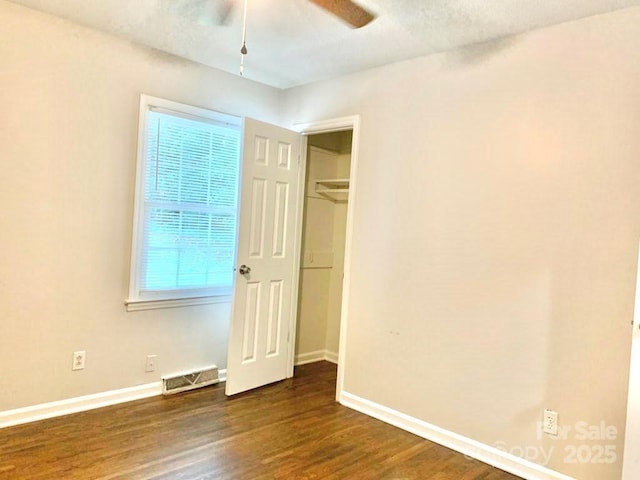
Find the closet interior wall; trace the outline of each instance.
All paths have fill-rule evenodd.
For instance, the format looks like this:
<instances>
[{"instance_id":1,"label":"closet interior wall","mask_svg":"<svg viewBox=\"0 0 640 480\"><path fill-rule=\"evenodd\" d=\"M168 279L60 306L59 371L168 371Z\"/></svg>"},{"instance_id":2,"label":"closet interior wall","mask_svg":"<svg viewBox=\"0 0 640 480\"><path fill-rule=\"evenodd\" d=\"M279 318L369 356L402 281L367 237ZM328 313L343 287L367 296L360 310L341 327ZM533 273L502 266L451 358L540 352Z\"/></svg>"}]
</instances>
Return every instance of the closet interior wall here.
<instances>
[{"instance_id":1,"label":"closet interior wall","mask_svg":"<svg viewBox=\"0 0 640 480\"><path fill-rule=\"evenodd\" d=\"M306 182L298 308L298 320L296 340L296 363L301 364L324 359L337 362L338 355L345 239L348 194L342 193L332 195L316 193L316 181L327 179L348 179L350 170L352 131L344 131L308 136Z\"/></svg>"}]
</instances>

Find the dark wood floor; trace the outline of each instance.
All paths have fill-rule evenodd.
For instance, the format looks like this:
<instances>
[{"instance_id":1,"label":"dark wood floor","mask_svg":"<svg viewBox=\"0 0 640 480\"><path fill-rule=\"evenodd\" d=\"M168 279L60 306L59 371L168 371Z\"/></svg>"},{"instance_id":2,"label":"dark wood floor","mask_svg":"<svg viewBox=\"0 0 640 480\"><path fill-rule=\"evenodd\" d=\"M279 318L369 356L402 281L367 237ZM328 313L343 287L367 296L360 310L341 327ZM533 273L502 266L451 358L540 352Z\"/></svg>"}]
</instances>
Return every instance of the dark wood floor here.
<instances>
[{"instance_id":1,"label":"dark wood floor","mask_svg":"<svg viewBox=\"0 0 640 480\"><path fill-rule=\"evenodd\" d=\"M336 366L323 362L296 368L295 378L229 399L225 397L223 386L211 387L164 399L158 397L0 430L0 479L84 479L162 479L166 480L261 479L292 479L483 480L516 480L518 478L476 461L465 459L462 455L339 405L334 400Z\"/></svg>"}]
</instances>

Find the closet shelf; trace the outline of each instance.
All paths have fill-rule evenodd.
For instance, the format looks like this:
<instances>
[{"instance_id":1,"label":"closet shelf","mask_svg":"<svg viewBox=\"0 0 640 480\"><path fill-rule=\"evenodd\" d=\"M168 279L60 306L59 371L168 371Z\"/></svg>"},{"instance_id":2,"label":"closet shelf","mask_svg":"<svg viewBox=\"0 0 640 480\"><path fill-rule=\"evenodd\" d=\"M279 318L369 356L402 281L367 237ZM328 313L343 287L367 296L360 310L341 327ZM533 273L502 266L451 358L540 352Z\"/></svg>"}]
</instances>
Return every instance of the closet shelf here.
<instances>
[{"instance_id":1,"label":"closet shelf","mask_svg":"<svg viewBox=\"0 0 640 480\"><path fill-rule=\"evenodd\" d=\"M315 193L326 196L335 200L345 199L349 192L349 179L319 179L315 181Z\"/></svg>"}]
</instances>

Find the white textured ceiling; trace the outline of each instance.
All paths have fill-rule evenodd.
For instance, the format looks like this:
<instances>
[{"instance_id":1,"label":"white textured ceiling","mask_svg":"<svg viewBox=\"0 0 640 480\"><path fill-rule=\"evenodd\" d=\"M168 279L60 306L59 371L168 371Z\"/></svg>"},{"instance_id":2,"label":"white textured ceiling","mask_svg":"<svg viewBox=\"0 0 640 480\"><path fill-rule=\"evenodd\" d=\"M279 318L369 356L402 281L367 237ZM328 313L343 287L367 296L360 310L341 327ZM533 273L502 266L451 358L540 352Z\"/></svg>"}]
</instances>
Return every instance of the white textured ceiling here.
<instances>
[{"instance_id":1,"label":"white textured ceiling","mask_svg":"<svg viewBox=\"0 0 640 480\"><path fill-rule=\"evenodd\" d=\"M260 82L282 88L313 82L409 58L448 50L465 45L493 40L533 29L640 4L640 0L360 0L359 4L375 13L378 17L366 27L354 30L307 0L249 0L247 45L249 53L246 59L245 76ZM238 0L225 24L219 26L214 7L221 0L10 0L17 3L56 15L154 48L233 73L238 73L242 23L242 0Z\"/></svg>"}]
</instances>

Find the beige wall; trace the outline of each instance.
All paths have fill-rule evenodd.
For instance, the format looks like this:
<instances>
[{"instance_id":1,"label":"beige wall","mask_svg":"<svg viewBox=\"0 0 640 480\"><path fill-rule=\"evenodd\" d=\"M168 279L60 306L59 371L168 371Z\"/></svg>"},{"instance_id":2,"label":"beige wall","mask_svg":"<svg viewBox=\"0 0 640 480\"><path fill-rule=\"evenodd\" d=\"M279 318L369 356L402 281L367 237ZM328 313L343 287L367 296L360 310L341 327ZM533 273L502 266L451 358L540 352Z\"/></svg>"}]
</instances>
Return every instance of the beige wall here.
<instances>
[{"instance_id":1,"label":"beige wall","mask_svg":"<svg viewBox=\"0 0 640 480\"><path fill-rule=\"evenodd\" d=\"M0 0L0 159L3 165L0 180L0 249L0 411L155 381L160 375L212 364L225 367L230 306L226 304L126 313L124 303L128 290L139 94L144 93L190 104L277 123L282 92L237 77L133 45L50 16ZM71 372L73 350L87 350L86 370ZM157 372L144 373L146 354L158 354Z\"/></svg>"},{"instance_id":2,"label":"beige wall","mask_svg":"<svg viewBox=\"0 0 640 480\"><path fill-rule=\"evenodd\" d=\"M585 480L620 480L638 241L640 230L640 30L640 9L635 8L541 30L488 45L417 59L286 92L287 116L291 124L361 114L361 130L355 207L348 335L346 343L345 384L346 391L492 446L555 448L548 467ZM605 422L618 428L617 440L595 443L615 445L619 461L613 464L567 464L565 446L585 443L570 435L566 442L537 437L537 424L545 407L559 410L561 425Z\"/></svg>"}]
</instances>

